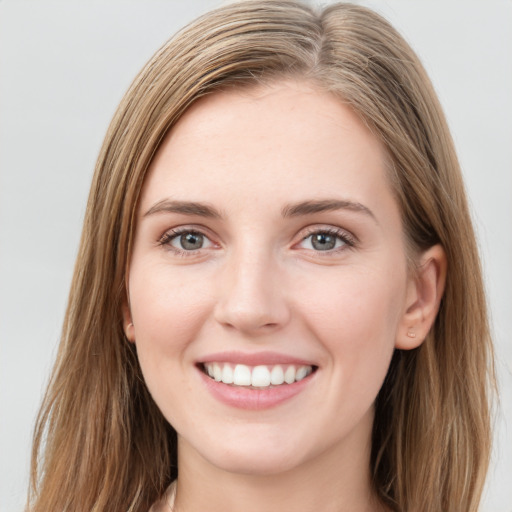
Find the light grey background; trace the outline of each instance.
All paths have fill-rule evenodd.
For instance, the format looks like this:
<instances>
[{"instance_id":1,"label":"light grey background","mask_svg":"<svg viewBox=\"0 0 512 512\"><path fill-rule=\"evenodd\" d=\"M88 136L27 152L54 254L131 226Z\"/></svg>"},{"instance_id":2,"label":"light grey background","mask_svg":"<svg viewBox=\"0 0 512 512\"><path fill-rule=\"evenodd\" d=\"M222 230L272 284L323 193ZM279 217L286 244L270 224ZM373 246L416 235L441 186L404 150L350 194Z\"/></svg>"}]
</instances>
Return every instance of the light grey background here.
<instances>
[{"instance_id":1,"label":"light grey background","mask_svg":"<svg viewBox=\"0 0 512 512\"><path fill-rule=\"evenodd\" d=\"M0 512L21 511L26 493L31 435L35 417L56 351L92 171L106 128L119 100L140 67L167 38L189 20L220 3L215 0L172 1L154 0L120 1L78 0L72 1L0 0ZM466 179L483 257L496 342L501 395L496 424L496 441L483 512L512 512L512 348L512 184L512 0L386 0L360 3L371 6L386 16L402 32L423 59L443 103L455 140Z\"/></svg>"}]
</instances>

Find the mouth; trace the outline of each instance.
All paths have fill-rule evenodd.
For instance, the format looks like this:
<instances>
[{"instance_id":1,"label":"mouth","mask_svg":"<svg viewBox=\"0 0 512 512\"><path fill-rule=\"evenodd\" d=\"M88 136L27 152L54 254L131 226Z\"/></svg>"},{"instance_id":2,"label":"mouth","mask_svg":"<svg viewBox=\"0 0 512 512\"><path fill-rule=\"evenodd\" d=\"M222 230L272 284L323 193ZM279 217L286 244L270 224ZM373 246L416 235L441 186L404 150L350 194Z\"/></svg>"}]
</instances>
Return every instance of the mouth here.
<instances>
[{"instance_id":1,"label":"mouth","mask_svg":"<svg viewBox=\"0 0 512 512\"><path fill-rule=\"evenodd\" d=\"M217 362L207 362L198 364L198 368L211 379L217 382L221 382L227 385L248 389L261 390L287 386L301 381L305 379L316 371L317 367L313 365L278 364L270 365L259 365L253 366L219 361Z\"/></svg>"}]
</instances>

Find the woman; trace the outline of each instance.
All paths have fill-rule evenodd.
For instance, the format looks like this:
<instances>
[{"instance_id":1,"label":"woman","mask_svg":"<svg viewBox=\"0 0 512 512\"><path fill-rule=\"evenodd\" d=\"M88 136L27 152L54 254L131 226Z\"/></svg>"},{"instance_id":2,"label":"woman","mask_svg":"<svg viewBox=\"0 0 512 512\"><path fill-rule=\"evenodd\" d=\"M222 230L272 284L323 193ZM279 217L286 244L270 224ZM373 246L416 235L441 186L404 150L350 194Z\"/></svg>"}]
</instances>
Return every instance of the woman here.
<instances>
[{"instance_id":1,"label":"woman","mask_svg":"<svg viewBox=\"0 0 512 512\"><path fill-rule=\"evenodd\" d=\"M458 164L442 111L424 71L411 49L385 21L367 9L346 4L329 7L319 14L296 2L269 1L236 3L202 17L163 47L139 74L121 104L109 130L95 172L59 355L36 429L30 510L166 510L373 510L477 510L488 462L490 446L488 386L491 348L479 262Z\"/></svg>"}]
</instances>

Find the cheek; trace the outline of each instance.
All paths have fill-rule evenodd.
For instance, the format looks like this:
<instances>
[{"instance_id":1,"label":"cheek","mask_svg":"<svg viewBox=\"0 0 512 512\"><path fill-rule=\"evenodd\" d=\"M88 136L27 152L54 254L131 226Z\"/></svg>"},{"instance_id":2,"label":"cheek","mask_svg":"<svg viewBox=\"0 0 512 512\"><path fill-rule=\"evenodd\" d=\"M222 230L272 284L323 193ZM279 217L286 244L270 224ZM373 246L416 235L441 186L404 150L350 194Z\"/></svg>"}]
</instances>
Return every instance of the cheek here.
<instances>
[{"instance_id":1,"label":"cheek","mask_svg":"<svg viewBox=\"0 0 512 512\"><path fill-rule=\"evenodd\" d=\"M203 278L191 279L185 270L176 270L166 265L158 264L152 265L140 260L131 269L129 282L131 315L135 330L135 341L137 355L146 384L153 398L168 421L174 425L180 425L175 415L184 397L192 393L191 382L187 375L193 360L192 348L211 311L212 296Z\"/></svg>"},{"instance_id":2,"label":"cheek","mask_svg":"<svg viewBox=\"0 0 512 512\"><path fill-rule=\"evenodd\" d=\"M129 282L130 292L130 305L135 331L135 340L141 364L148 358L155 358L155 364L173 361L159 357L167 354L174 355L184 351L193 340L210 312L212 305L212 295L207 285L208 281L198 276L191 280L186 272L171 272L169 266L159 265L150 266L138 265L132 269Z\"/></svg>"},{"instance_id":3,"label":"cheek","mask_svg":"<svg viewBox=\"0 0 512 512\"><path fill-rule=\"evenodd\" d=\"M402 273L390 271L386 272L365 269L361 271L350 269L342 269L337 272L330 274L327 279L322 279L318 276L314 276L303 283L306 308L309 312L308 316L324 327L332 335L339 335L349 331L360 332L365 339L372 333L387 334L397 326L402 311L405 291L405 277Z\"/></svg>"},{"instance_id":4,"label":"cheek","mask_svg":"<svg viewBox=\"0 0 512 512\"><path fill-rule=\"evenodd\" d=\"M329 354L335 371L343 372L343 380L359 385L367 382L369 375L375 376L376 381L381 382L385 375L394 349L398 325L402 314L405 286L405 279L403 274L396 272L377 272L366 269L360 273L352 270L345 272L341 269L337 274L319 284L320 280L312 281L304 287L307 291L307 299L304 317L308 323L308 329L323 343Z\"/></svg>"}]
</instances>

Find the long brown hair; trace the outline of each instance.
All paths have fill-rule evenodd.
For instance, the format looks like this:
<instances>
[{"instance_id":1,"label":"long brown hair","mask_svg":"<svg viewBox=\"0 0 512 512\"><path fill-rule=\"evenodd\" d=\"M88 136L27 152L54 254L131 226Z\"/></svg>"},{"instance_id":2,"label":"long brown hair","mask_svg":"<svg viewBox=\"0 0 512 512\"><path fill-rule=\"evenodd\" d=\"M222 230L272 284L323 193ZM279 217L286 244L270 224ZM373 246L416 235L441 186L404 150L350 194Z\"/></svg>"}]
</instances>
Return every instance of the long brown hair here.
<instances>
[{"instance_id":1,"label":"long brown hair","mask_svg":"<svg viewBox=\"0 0 512 512\"><path fill-rule=\"evenodd\" d=\"M374 487L383 504L396 511L477 511L490 453L489 385L492 375L492 352L479 259L459 167L445 118L427 75L411 48L387 22L370 10L350 4L331 5L319 13L297 1L247 1L225 6L198 19L163 46L140 72L123 99L110 126L96 166L58 356L36 426L28 507L31 512L84 511L146 511L177 475L176 433L162 416L146 389L133 345L124 339L121 315L138 196L149 165L164 136L194 101L221 88L244 86L291 76L307 80L336 95L353 108L388 149L390 176L402 215L405 235L412 250L421 250L440 242L447 254L448 272L445 292L436 322L424 343L414 351L396 351L377 401L370 462Z\"/></svg>"}]
</instances>

